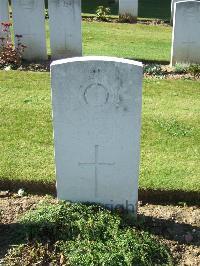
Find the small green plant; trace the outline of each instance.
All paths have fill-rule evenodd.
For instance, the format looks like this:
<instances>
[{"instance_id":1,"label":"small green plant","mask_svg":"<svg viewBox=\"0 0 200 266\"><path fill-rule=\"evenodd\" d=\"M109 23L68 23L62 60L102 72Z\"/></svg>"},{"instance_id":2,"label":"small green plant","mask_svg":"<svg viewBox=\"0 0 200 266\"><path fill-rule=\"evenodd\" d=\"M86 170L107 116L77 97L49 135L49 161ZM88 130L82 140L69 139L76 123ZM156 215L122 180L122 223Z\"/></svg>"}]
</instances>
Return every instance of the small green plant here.
<instances>
[{"instance_id":1,"label":"small green plant","mask_svg":"<svg viewBox=\"0 0 200 266\"><path fill-rule=\"evenodd\" d=\"M98 6L96 11L96 15L95 16L97 20L102 21L108 21L108 18L107 17L110 13L111 12L109 7L99 6Z\"/></svg>"},{"instance_id":2,"label":"small green plant","mask_svg":"<svg viewBox=\"0 0 200 266\"><path fill-rule=\"evenodd\" d=\"M148 64L150 65L145 65L144 68L144 73L148 75L159 76L163 74L161 66L157 64Z\"/></svg>"},{"instance_id":3,"label":"small green plant","mask_svg":"<svg viewBox=\"0 0 200 266\"><path fill-rule=\"evenodd\" d=\"M200 65L198 64L192 64L188 67L190 68L188 69L191 74L196 78L199 78L200 76Z\"/></svg>"},{"instance_id":4,"label":"small green plant","mask_svg":"<svg viewBox=\"0 0 200 266\"><path fill-rule=\"evenodd\" d=\"M2 22L3 32L3 36L0 39L0 45L1 49L0 56L0 65L4 67L9 66L10 66L13 68L19 67L21 64L22 56L26 47L26 46L22 44L21 39L22 39L22 35L15 35L17 39L16 46L15 48L14 45L13 45L11 37L11 32L10 27L11 29L12 23L10 22Z\"/></svg>"},{"instance_id":5,"label":"small green plant","mask_svg":"<svg viewBox=\"0 0 200 266\"><path fill-rule=\"evenodd\" d=\"M124 13L126 14L121 14L119 17L119 22L122 23L131 23L132 24L137 22L137 18L134 16L128 13Z\"/></svg>"},{"instance_id":6,"label":"small green plant","mask_svg":"<svg viewBox=\"0 0 200 266\"><path fill-rule=\"evenodd\" d=\"M178 74L183 74L187 73L189 68L189 64L186 64L176 63L174 67L174 72Z\"/></svg>"}]
</instances>

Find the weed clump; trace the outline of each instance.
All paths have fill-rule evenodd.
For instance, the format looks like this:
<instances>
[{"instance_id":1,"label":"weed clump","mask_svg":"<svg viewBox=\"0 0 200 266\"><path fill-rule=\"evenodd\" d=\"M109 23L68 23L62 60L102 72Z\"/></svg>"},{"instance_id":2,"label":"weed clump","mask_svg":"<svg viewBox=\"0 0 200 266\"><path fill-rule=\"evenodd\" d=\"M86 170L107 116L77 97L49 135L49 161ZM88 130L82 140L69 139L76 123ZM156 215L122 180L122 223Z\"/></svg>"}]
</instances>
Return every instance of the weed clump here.
<instances>
[{"instance_id":1,"label":"weed clump","mask_svg":"<svg viewBox=\"0 0 200 266\"><path fill-rule=\"evenodd\" d=\"M158 76L162 76L163 74L162 68L161 65L155 64L148 64L150 65L145 65L144 68L144 73L148 75Z\"/></svg>"},{"instance_id":2,"label":"weed clump","mask_svg":"<svg viewBox=\"0 0 200 266\"><path fill-rule=\"evenodd\" d=\"M189 64L186 64L176 63L174 67L174 72L178 74L184 74L188 72Z\"/></svg>"},{"instance_id":3,"label":"weed clump","mask_svg":"<svg viewBox=\"0 0 200 266\"><path fill-rule=\"evenodd\" d=\"M196 78L199 78L200 76L200 65L198 64L192 64L188 67L190 68L188 69L191 74Z\"/></svg>"},{"instance_id":4,"label":"weed clump","mask_svg":"<svg viewBox=\"0 0 200 266\"><path fill-rule=\"evenodd\" d=\"M96 20L101 21L108 21L108 16L111 12L110 8L109 7L99 6L98 5L95 16Z\"/></svg>"}]
</instances>

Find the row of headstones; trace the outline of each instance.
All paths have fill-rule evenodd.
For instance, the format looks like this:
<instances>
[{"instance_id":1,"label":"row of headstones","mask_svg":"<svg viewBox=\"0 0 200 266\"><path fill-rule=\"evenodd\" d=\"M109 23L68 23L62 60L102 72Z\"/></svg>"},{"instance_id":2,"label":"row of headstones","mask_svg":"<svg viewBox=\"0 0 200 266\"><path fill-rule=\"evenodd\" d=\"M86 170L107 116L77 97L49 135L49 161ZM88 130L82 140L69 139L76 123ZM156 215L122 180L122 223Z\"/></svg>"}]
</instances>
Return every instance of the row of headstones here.
<instances>
[{"instance_id":1,"label":"row of headstones","mask_svg":"<svg viewBox=\"0 0 200 266\"><path fill-rule=\"evenodd\" d=\"M81 22L81 0L48 0L49 25L50 31L50 36L51 56L53 59L57 59L65 57L82 56L82 45ZM45 25L45 13L44 0L12 0L12 9L14 25L14 31L15 35L23 35L23 44L27 46L24 53L23 58L29 60L46 60L47 58L46 38ZM121 0L119 4L121 14L124 13L131 13L132 15L136 15L137 9L137 1ZM0 0L0 22L4 22L9 20L9 15L8 0ZM15 36L15 43L17 46L17 39ZM0 30L1 32L1 25Z\"/></svg>"},{"instance_id":2,"label":"row of headstones","mask_svg":"<svg viewBox=\"0 0 200 266\"><path fill-rule=\"evenodd\" d=\"M82 56L82 45L81 22L81 0L49 0L48 4L50 37L51 55L53 59L56 59L65 57ZM24 53L23 58L29 60L47 60L47 54L46 35L45 26L45 11L44 0L12 0L12 9L14 29L15 35L22 35L22 43L27 46ZM8 21L9 17L8 0L0 0L0 21ZM15 36L15 45L17 45L17 39Z\"/></svg>"},{"instance_id":3,"label":"row of headstones","mask_svg":"<svg viewBox=\"0 0 200 266\"><path fill-rule=\"evenodd\" d=\"M49 0L50 43L51 47L51 53L52 59L57 59L66 57L81 56L82 52L81 16L81 0ZM186 1L172 0L173 29L171 65L173 65L177 62L200 63L200 55L199 51L200 47L200 2L196 1ZM12 6L14 25L14 33L23 36L23 44L27 46L24 53L24 59L31 60L46 60L47 58L46 40L45 25L44 0L12 0ZM137 1L121 0L119 5L121 9L121 14L134 11L137 10ZM9 21L8 0L0 0L0 21ZM17 37L14 42L17 43ZM132 10L130 4L130 3L132 3Z\"/></svg>"}]
</instances>

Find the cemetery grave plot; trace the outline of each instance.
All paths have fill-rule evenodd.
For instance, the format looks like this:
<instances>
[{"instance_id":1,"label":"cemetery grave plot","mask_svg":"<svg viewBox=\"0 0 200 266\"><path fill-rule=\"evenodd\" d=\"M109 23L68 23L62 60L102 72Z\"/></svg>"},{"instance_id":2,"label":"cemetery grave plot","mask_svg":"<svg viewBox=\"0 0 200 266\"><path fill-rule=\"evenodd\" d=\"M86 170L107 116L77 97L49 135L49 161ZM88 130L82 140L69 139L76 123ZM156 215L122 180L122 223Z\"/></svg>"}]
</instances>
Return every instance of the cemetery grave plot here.
<instances>
[{"instance_id":1,"label":"cemetery grave plot","mask_svg":"<svg viewBox=\"0 0 200 266\"><path fill-rule=\"evenodd\" d=\"M200 167L199 145L200 133L199 126L200 66L196 65L186 69L183 65L177 65L171 60L173 67L168 66L170 59L171 29L168 24L158 25L161 21L152 21L152 26L149 19L156 9L152 4L154 0L147 4L150 14L145 24L126 24L83 21L83 51L85 55L117 56L140 60L146 63L143 96L140 184L140 193L144 191L142 200L139 204L139 212L137 230L144 230L156 237L156 242L147 237L142 244L149 239L147 251L150 257L166 255L164 247L160 249L160 243L168 244L177 265L199 265L199 237L199 207L194 205L199 203L199 177ZM113 80L113 72L95 66L88 75L87 67L82 68L85 75L79 72L77 76L73 76L74 85L69 97L65 94L58 96L61 100L72 97L78 89L82 97L76 94L79 104L75 101L68 102L67 109L77 110L84 104L87 108L87 119L83 119L86 111L82 110L79 114L75 112L74 119L66 119L66 113L62 105L56 124L65 124L65 119L70 124L84 129L84 124L96 127L97 131L85 127L89 137L83 137L86 141L78 153L76 146L82 135L88 135L83 131L71 134L71 150L64 140L58 148L63 151L70 150L70 155L74 160L71 164L68 156L68 168L72 169L75 160L78 173L71 171L71 186L67 193L71 199L77 200L77 185L74 181L78 176L83 197L79 200L92 199L105 203L111 198L123 200L125 193L130 195L131 205L137 205L137 185L130 184L130 173L126 176L127 169L131 169L130 156L125 157L132 146L123 144L138 135L137 126L133 130L131 122L127 123L130 127L122 126L123 132L116 145L124 151L122 159L117 158L119 153L112 144L113 131L117 131L119 127L113 124L117 118L109 120L111 112L100 121L101 115L90 116L91 111L102 114L107 107L116 106L115 99L119 99L123 106L118 106L122 114L122 125L129 110L134 124L133 113L135 106L127 103L132 99L128 90L118 97L113 97L116 86L122 88L126 84L137 83L134 76L123 78L129 71L125 70ZM6 189L13 191L23 187L30 193L50 193L55 191L55 180L53 148L49 73L41 73L40 70L49 72L49 60L42 64L32 64L31 53L23 55L29 59L31 64L20 66L19 71L11 71L11 66L2 66L7 71L0 71L0 158L0 191ZM52 58L63 58L65 53L58 53L57 46L61 39L65 51L69 42L77 44L77 50L71 55L81 55L82 41L80 31L80 1L62 0L49 0L50 28L48 20L44 21L43 1L31 0L13 0L13 17L16 21L14 28L23 28L24 42L31 39L40 40L39 57L46 59L46 40L49 54L51 42ZM13 239L10 233L18 222L17 218L28 209L35 206L42 197L38 196L19 197L3 191L0 195L0 217L2 224L0 228L0 253L4 253L9 244L13 244ZM198 15L200 6L198 2L188 1L181 16L177 5L172 43L172 48L180 37L176 29L183 17L187 16L186 33L180 43L186 47L187 58L197 58L195 47L199 47L198 31L199 21ZM63 180L65 163L59 168L58 197L67 198ZM33 20L37 17L35 12L38 7L38 3L42 5L37 12L41 26L29 24L29 19L34 13ZM52 26L60 24L63 29L52 42ZM114 237L121 236L117 244L113 238L110 243L117 254L126 249L115 249L123 238L121 234ZM66 15L75 28L62 24L62 18ZM59 255L57 264L64 264L66 253ZM21 24L19 3L26 22ZM160 9L158 18L166 19L168 10L163 15ZM104 82L109 71L112 84ZM29 43L29 51L33 52L37 45ZM126 235L125 242L129 243L133 235ZM55 92L59 88L66 89L58 83L54 88ZM85 233L88 233L87 223L83 222ZM82 76L89 77L90 82L84 82ZM106 234L105 225L109 227L110 223L101 223ZM79 32L76 41L72 31ZM61 82L73 85L71 79ZM63 141L58 133L56 142ZM99 72L106 72L101 80ZM37 74L23 70L37 70ZM195 31L187 30L194 24ZM177 61L182 63L183 53ZM128 177L123 184L122 180L122 176ZM82 78L83 87L77 82ZM148 248L152 245L153 250L149 253ZM65 115L64 120L60 120L61 114ZM67 132L61 129L61 136ZM159 201L159 195L166 198ZM50 199L52 206L56 199ZM54 104L54 114L58 107ZM78 123L78 115L83 120ZM136 174L132 181L136 184ZM173 201L177 206L168 204ZM137 168L136 163L131 173ZM112 183L111 175L116 180ZM140 13L142 0L138 9ZM79 4L78 9L72 5ZM110 139L104 131L109 132ZM52 10L58 7L57 13ZM163 1L163 7L168 1ZM112 249L108 255L113 255ZM120 170L115 172L118 165ZM167 258L162 257L163 263ZM94 76L98 76L96 83ZM132 90L138 86L131 86ZM189 207L187 202L194 206ZM92 246L87 243L87 248ZM62 16L58 17L62 10ZM102 248L101 242L98 248ZM82 205L81 211L85 210Z\"/></svg>"}]
</instances>

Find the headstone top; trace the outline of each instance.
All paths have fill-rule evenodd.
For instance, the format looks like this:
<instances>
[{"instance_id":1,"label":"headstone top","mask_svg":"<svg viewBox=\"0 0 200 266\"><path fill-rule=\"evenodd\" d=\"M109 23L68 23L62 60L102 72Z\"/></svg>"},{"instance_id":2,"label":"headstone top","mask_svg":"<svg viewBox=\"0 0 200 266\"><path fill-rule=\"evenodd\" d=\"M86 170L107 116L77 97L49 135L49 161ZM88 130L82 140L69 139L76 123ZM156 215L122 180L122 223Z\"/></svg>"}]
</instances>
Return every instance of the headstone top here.
<instances>
[{"instance_id":1,"label":"headstone top","mask_svg":"<svg viewBox=\"0 0 200 266\"><path fill-rule=\"evenodd\" d=\"M49 22L50 34L51 58L54 60L63 58L76 57L82 55L82 40L81 19L82 21L81 12L81 0L49 0L48 3Z\"/></svg>"},{"instance_id":2,"label":"headstone top","mask_svg":"<svg viewBox=\"0 0 200 266\"><path fill-rule=\"evenodd\" d=\"M82 57L77 57L65 59L56 60L51 63L51 67L52 66L69 63L78 62L96 61L100 61L111 62L121 63L133 65L140 66L142 67L143 65L142 63L137 61L126 59L116 57L98 56L86 56Z\"/></svg>"}]
</instances>

